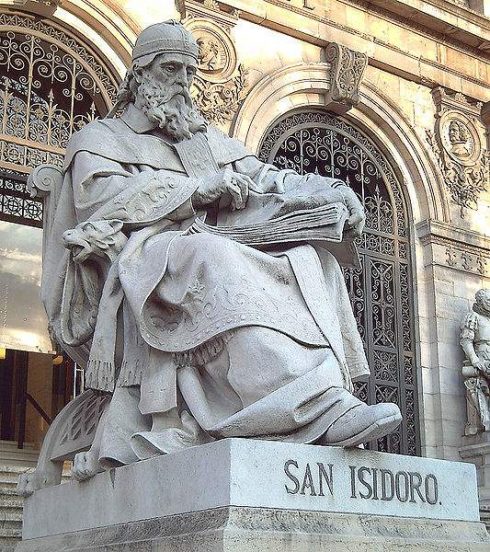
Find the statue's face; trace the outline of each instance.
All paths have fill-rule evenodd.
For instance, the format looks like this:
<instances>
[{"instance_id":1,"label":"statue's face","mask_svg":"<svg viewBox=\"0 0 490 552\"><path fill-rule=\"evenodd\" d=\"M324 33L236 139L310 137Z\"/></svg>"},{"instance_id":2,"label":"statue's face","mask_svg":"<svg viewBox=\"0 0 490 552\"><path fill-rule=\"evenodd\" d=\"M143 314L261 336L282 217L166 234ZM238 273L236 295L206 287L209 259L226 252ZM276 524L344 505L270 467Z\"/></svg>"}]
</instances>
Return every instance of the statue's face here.
<instances>
[{"instance_id":1,"label":"statue's face","mask_svg":"<svg viewBox=\"0 0 490 552\"><path fill-rule=\"evenodd\" d=\"M159 54L147 67L137 67L133 69L135 79L138 84L135 100L135 106L143 111L151 122L155 123L171 138L178 141L189 138L196 132L200 130L205 130L205 122L201 115L197 113L193 106L190 91L190 87L197 68L197 64L193 57L185 54L171 53Z\"/></svg>"},{"instance_id":2,"label":"statue's face","mask_svg":"<svg viewBox=\"0 0 490 552\"><path fill-rule=\"evenodd\" d=\"M457 125L454 121L450 123L448 132L450 141L451 143L455 143L460 141L460 134L458 125Z\"/></svg>"},{"instance_id":3,"label":"statue's face","mask_svg":"<svg viewBox=\"0 0 490 552\"><path fill-rule=\"evenodd\" d=\"M176 53L164 53L157 56L153 61L148 68L148 72L153 78L155 83L159 83L163 89L168 89L179 84L189 90L197 68L196 62L192 56Z\"/></svg>"}]
</instances>

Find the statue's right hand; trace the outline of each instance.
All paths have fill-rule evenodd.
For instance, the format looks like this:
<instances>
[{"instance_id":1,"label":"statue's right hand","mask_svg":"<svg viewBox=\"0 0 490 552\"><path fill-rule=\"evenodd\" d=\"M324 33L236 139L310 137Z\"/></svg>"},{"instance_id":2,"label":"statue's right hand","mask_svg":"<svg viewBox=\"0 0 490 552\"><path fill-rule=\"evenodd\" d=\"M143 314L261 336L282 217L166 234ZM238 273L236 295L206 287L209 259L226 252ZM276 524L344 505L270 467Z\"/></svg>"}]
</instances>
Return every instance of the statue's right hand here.
<instances>
[{"instance_id":1,"label":"statue's right hand","mask_svg":"<svg viewBox=\"0 0 490 552\"><path fill-rule=\"evenodd\" d=\"M253 183L249 177L233 171L227 167L218 173L209 177L204 178L201 184L192 197L192 202L195 207L202 207L211 203L224 196L228 195L231 199L231 209L243 209L248 201L249 187L253 187Z\"/></svg>"},{"instance_id":2,"label":"statue's right hand","mask_svg":"<svg viewBox=\"0 0 490 552\"><path fill-rule=\"evenodd\" d=\"M486 363L479 359L472 363L472 364L474 368L483 373L486 373L487 369Z\"/></svg>"}]
</instances>

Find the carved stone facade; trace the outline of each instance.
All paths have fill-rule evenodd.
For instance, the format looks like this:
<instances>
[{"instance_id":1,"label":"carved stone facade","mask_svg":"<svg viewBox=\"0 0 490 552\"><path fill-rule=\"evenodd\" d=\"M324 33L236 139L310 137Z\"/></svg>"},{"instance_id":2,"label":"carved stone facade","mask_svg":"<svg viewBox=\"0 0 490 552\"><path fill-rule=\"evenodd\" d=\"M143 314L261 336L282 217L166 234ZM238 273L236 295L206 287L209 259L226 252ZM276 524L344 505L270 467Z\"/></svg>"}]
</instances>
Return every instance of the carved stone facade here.
<instances>
[{"instance_id":1,"label":"carved stone facade","mask_svg":"<svg viewBox=\"0 0 490 552\"><path fill-rule=\"evenodd\" d=\"M487 189L490 177L490 153L486 147L484 131L480 116L483 103L473 100L460 93L439 87L434 89L432 93L436 107L436 115L435 132L427 131L427 136L429 143L435 154L446 186L453 201L462 207L469 208L476 208L481 192Z\"/></svg>"},{"instance_id":2,"label":"carved stone facade","mask_svg":"<svg viewBox=\"0 0 490 552\"><path fill-rule=\"evenodd\" d=\"M230 12L222 11L217 1L206 1L202 3L182 0L179 4L180 14L187 29L193 33L197 40L199 48L199 62L197 75L194 80L192 94L194 100L206 120L227 132L231 122L237 113L246 95L248 86L247 79L247 70L239 63L231 32L238 20L239 12L235 10Z\"/></svg>"}]
</instances>

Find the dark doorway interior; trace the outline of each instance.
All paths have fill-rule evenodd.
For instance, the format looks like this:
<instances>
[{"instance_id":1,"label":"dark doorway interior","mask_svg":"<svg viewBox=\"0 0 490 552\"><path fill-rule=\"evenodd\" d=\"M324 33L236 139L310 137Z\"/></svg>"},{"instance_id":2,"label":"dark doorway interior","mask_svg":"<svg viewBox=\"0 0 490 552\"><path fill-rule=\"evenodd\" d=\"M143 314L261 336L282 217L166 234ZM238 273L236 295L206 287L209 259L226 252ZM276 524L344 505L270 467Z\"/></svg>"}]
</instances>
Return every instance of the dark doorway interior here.
<instances>
[{"instance_id":1,"label":"dark doorway interior","mask_svg":"<svg viewBox=\"0 0 490 552\"><path fill-rule=\"evenodd\" d=\"M5 359L0 360L0 440L17 442L18 448L23 448L25 443L29 443L38 448L53 418L69 401L73 395L73 375L74 371L73 362L66 356L59 356L60 361L53 362L53 357L47 354L33 353L7 349Z\"/></svg>"},{"instance_id":2,"label":"dark doorway interior","mask_svg":"<svg viewBox=\"0 0 490 552\"><path fill-rule=\"evenodd\" d=\"M28 353L23 351L6 350L5 359L0 360L0 440L18 441L25 426L25 405L27 389Z\"/></svg>"}]
</instances>

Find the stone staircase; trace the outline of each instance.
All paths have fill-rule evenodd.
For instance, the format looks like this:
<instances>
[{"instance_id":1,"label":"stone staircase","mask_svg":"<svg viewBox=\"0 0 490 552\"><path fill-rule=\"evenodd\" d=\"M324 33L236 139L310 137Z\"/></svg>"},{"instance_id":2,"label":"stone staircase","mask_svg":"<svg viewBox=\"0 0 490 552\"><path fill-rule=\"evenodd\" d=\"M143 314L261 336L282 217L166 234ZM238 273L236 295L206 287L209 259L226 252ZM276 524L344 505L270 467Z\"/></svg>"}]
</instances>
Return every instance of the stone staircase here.
<instances>
[{"instance_id":1,"label":"stone staircase","mask_svg":"<svg viewBox=\"0 0 490 552\"><path fill-rule=\"evenodd\" d=\"M23 449L17 449L17 443L12 441L0 441L0 464L2 465L27 467L35 467L37 462L39 451L33 448L31 444L26 443Z\"/></svg>"},{"instance_id":2,"label":"stone staircase","mask_svg":"<svg viewBox=\"0 0 490 552\"><path fill-rule=\"evenodd\" d=\"M23 504L23 498L16 494L16 487L19 475L36 467L39 451L33 448L31 444L26 444L23 449L18 449L16 442L0 441L0 552L13 552L16 545L21 540ZM62 477L62 483L70 480L71 462L65 462Z\"/></svg>"},{"instance_id":3,"label":"stone staircase","mask_svg":"<svg viewBox=\"0 0 490 552\"><path fill-rule=\"evenodd\" d=\"M6 465L0 465L0 552L10 552L14 550L15 546L21 537L22 523L23 498L16 495L15 490L19 475L28 469L27 467Z\"/></svg>"},{"instance_id":4,"label":"stone staircase","mask_svg":"<svg viewBox=\"0 0 490 552\"><path fill-rule=\"evenodd\" d=\"M486 526L488 532L490 533L490 506L486 505L480 507L480 514L481 520Z\"/></svg>"},{"instance_id":5,"label":"stone staircase","mask_svg":"<svg viewBox=\"0 0 490 552\"><path fill-rule=\"evenodd\" d=\"M24 472L35 467L37 460L38 452L28 445L23 449L18 449L15 442L0 441L0 552L13 552L17 543L21 539L22 522L23 498L16 495L15 491L19 475Z\"/></svg>"}]
</instances>

